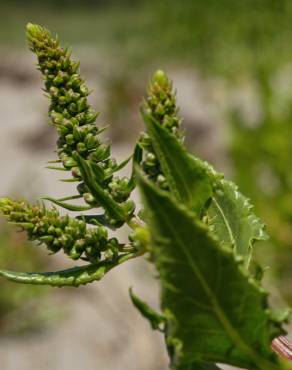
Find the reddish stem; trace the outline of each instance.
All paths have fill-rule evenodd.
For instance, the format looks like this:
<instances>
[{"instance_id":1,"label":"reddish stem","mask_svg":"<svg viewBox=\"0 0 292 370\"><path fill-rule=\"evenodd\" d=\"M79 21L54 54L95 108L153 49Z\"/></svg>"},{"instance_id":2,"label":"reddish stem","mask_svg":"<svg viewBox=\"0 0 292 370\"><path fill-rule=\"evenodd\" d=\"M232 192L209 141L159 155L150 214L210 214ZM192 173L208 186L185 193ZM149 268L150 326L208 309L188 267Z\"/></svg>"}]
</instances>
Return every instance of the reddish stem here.
<instances>
[{"instance_id":1,"label":"reddish stem","mask_svg":"<svg viewBox=\"0 0 292 370\"><path fill-rule=\"evenodd\" d=\"M292 360L292 343L290 343L286 337L281 336L279 337L274 339L272 343L272 347L273 351L282 357L288 359L288 360Z\"/></svg>"}]
</instances>

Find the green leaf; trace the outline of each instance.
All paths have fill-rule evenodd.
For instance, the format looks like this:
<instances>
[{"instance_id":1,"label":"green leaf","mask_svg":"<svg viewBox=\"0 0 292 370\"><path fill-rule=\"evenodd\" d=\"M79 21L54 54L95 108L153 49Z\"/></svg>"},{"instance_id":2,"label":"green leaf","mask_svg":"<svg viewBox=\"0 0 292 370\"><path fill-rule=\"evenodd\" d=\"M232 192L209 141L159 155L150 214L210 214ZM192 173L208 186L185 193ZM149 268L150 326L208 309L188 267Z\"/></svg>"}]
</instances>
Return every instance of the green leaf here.
<instances>
[{"instance_id":1,"label":"green leaf","mask_svg":"<svg viewBox=\"0 0 292 370\"><path fill-rule=\"evenodd\" d=\"M163 172L172 193L178 200L199 214L201 213L207 201L212 196L212 179L202 162L197 160L189 154L176 137L160 124L151 116L142 111L143 117L147 126L148 132Z\"/></svg>"},{"instance_id":2,"label":"green leaf","mask_svg":"<svg viewBox=\"0 0 292 370\"><path fill-rule=\"evenodd\" d=\"M94 207L90 206L81 206L67 203L63 201L56 199L52 197L42 197L42 199L47 200L61 207L70 211L74 211L78 212L90 210Z\"/></svg>"},{"instance_id":3,"label":"green leaf","mask_svg":"<svg viewBox=\"0 0 292 370\"><path fill-rule=\"evenodd\" d=\"M65 168L61 167L53 166L48 166L45 168L59 171L63 171L68 172L69 170Z\"/></svg>"},{"instance_id":4,"label":"green leaf","mask_svg":"<svg viewBox=\"0 0 292 370\"><path fill-rule=\"evenodd\" d=\"M76 178L70 178L68 179L59 179L59 181L67 183L80 182L80 179Z\"/></svg>"},{"instance_id":5,"label":"green leaf","mask_svg":"<svg viewBox=\"0 0 292 370\"><path fill-rule=\"evenodd\" d=\"M253 208L248 199L239 192L237 187L233 182L222 179L217 179L216 184L216 189L214 192L210 206L207 211L208 217L208 223L213 234L217 236L223 246L231 247L237 255L243 256L245 260L245 266L248 267L252 256L252 246L256 240L265 240L269 237L265 231L265 226L261 221L252 211Z\"/></svg>"},{"instance_id":6,"label":"green leaf","mask_svg":"<svg viewBox=\"0 0 292 370\"><path fill-rule=\"evenodd\" d=\"M159 330L163 331L162 325L163 326L165 322L165 317L153 309L145 302L138 297L133 293L132 288L130 288L129 291L130 297L133 304L144 318L146 318L149 322L153 330Z\"/></svg>"},{"instance_id":7,"label":"green leaf","mask_svg":"<svg viewBox=\"0 0 292 370\"><path fill-rule=\"evenodd\" d=\"M108 213L111 217L117 220L124 221L127 219L127 215L123 208L111 197L109 193L105 191L98 181L91 166L90 162L83 159L80 155L76 154L74 157L77 162L81 172L84 182L89 189L92 194Z\"/></svg>"},{"instance_id":8,"label":"green leaf","mask_svg":"<svg viewBox=\"0 0 292 370\"><path fill-rule=\"evenodd\" d=\"M267 235L264 229L264 224L256 217L252 211L252 206L247 198L242 195L238 190L235 184L222 178L223 176L215 171L209 164L187 153L175 136L170 133L150 116L144 113L144 118L157 155L172 192L178 200L183 202L187 206L200 213L207 201L211 196L212 200L208 212L208 221L213 234L217 236L221 243L232 248L237 255L243 256L245 262L245 266L248 267L252 256L252 246L256 240L267 240Z\"/></svg>"},{"instance_id":9,"label":"green leaf","mask_svg":"<svg viewBox=\"0 0 292 370\"><path fill-rule=\"evenodd\" d=\"M4 270L0 270L0 276L6 278L7 280L19 283L37 285L47 285L55 287L71 286L76 287L80 285L84 285L96 281L101 280L105 274L115 267L137 256L135 253L128 253L120 256L116 259L112 261L104 261L97 264L91 264L83 266L78 266L73 268L55 272L39 273L32 273L16 272Z\"/></svg>"},{"instance_id":10,"label":"green leaf","mask_svg":"<svg viewBox=\"0 0 292 370\"><path fill-rule=\"evenodd\" d=\"M207 213L208 217L207 222L213 235L217 237L222 245L233 249L235 254L244 258L245 267L248 268L250 264L252 256L252 248L255 241L264 240L268 240L268 235L265 230L265 225L252 211L253 207L249 199L239 192L238 187L231 181L224 179L223 174L216 172L211 165L191 155L193 161L197 161L200 166L204 167L210 178L213 184L213 193Z\"/></svg>"},{"instance_id":11,"label":"green leaf","mask_svg":"<svg viewBox=\"0 0 292 370\"><path fill-rule=\"evenodd\" d=\"M237 260L230 248L224 248L211 236L207 226L198 220L193 213L177 202L167 193L160 190L140 174L138 179L149 217L153 259L160 276L161 286L161 300L162 310L167 316L167 343L174 346L173 365L187 365L196 362L227 363L231 365L253 369L272 370L279 370L277 359L271 351L270 346L272 339L284 332L279 323L274 322L267 309L267 295L254 279L242 268L242 264Z\"/></svg>"},{"instance_id":12,"label":"green leaf","mask_svg":"<svg viewBox=\"0 0 292 370\"><path fill-rule=\"evenodd\" d=\"M82 195L71 195L73 196L68 196L61 198L58 199L58 201L63 201L61 202L65 201L79 199L83 197Z\"/></svg>"},{"instance_id":13,"label":"green leaf","mask_svg":"<svg viewBox=\"0 0 292 370\"><path fill-rule=\"evenodd\" d=\"M130 161L132 159L132 155L130 156L123 161L114 168L114 172L117 172L124 168Z\"/></svg>"}]
</instances>

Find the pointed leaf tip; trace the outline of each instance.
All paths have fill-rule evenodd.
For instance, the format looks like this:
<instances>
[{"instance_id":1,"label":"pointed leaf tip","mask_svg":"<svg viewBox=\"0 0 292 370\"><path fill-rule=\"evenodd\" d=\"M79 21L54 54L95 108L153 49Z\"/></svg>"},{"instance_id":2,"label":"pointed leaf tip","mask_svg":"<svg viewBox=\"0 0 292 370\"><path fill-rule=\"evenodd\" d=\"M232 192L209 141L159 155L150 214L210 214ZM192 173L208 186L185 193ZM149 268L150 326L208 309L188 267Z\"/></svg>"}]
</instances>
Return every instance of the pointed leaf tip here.
<instances>
[{"instance_id":1,"label":"pointed leaf tip","mask_svg":"<svg viewBox=\"0 0 292 370\"><path fill-rule=\"evenodd\" d=\"M94 172L93 167L90 161L86 160L79 155L75 153L74 157L82 174L82 177L86 185L89 189L92 194L99 202L111 217L115 219L120 221L124 221L128 218L127 214L120 204L116 202L113 198L103 187L99 182L95 173Z\"/></svg>"},{"instance_id":2,"label":"pointed leaf tip","mask_svg":"<svg viewBox=\"0 0 292 370\"><path fill-rule=\"evenodd\" d=\"M170 192L175 196L177 200L181 202L200 215L213 191L213 176L207 166L201 161L190 155L176 137L160 124L150 115L142 111L143 117L156 154L170 189Z\"/></svg>"},{"instance_id":3,"label":"pointed leaf tip","mask_svg":"<svg viewBox=\"0 0 292 370\"><path fill-rule=\"evenodd\" d=\"M132 286L129 290L130 297L133 304L143 317L147 319L149 322L153 330L158 330L162 331L164 330L163 325L165 323L166 319L163 315L156 311L152 308L145 302L133 293L133 291Z\"/></svg>"}]
</instances>

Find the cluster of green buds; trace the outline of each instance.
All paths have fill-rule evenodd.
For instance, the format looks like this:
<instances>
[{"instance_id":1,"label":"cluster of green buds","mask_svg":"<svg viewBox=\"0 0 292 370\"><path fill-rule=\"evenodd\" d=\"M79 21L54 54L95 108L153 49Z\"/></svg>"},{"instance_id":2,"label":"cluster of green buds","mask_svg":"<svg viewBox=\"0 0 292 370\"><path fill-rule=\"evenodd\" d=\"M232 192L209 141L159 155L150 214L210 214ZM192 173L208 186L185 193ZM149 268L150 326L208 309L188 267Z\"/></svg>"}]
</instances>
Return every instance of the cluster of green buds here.
<instances>
[{"instance_id":1,"label":"cluster of green buds","mask_svg":"<svg viewBox=\"0 0 292 370\"><path fill-rule=\"evenodd\" d=\"M176 95L171 82L163 71L158 70L153 76L148 86L147 95L142 107L143 112L163 126L177 137L181 141L183 141L183 133L181 127L182 120L178 114L178 109L176 103ZM169 189L165 178L163 174L149 136L146 132L141 135L140 144L144 151L144 156L142 163L142 167L145 173L163 189Z\"/></svg>"},{"instance_id":2,"label":"cluster of green buds","mask_svg":"<svg viewBox=\"0 0 292 370\"><path fill-rule=\"evenodd\" d=\"M58 161L62 163L61 169L71 171L73 177L79 184L77 188L79 193L84 199L86 203L93 207L99 207L99 202L92 194L86 185L74 156L77 153L85 159L93 163L102 176L101 186L106 189L113 199L119 203L126 202L132 190L130 179L126 178L119 178L114 175L121 167L111 155L109 145L101 142L100 134L103 129L98 128L95 123L98 114L89 105L87 98L90 93L79 73L79 63L72 60L69 51L61 47L58 40L52 37L48 30L37 25L29 24L27 28L27 36L30 48L37 55L39 68L45 81L45 90L51 101L49 112L50 117L59 134L57 145Z\"/></svg>"},{"instance_id":3,"label":"cluster of green buds","mask_svg":"<svg viewBox=\"0 0 292 370\"><path fill-rule=\"evenodd\" d=\"M103 253L113 255L117 255L119 247L117 239L113 238L109 239L106 228L102 226L88 227L82 219L78 219L67 216L61 216L55 208L46 209L43 205L31 205L22 201L15 201L9 198L0 198L0 213L7 218L9 222L21 227L27 232L28 239L32 241L38 241L42 244L45 244L48 250L53 253L63 250L71 259L76 260L80 258L90 261L92 263L97 263L100 259Z\"/></svg>"}]
</instances>

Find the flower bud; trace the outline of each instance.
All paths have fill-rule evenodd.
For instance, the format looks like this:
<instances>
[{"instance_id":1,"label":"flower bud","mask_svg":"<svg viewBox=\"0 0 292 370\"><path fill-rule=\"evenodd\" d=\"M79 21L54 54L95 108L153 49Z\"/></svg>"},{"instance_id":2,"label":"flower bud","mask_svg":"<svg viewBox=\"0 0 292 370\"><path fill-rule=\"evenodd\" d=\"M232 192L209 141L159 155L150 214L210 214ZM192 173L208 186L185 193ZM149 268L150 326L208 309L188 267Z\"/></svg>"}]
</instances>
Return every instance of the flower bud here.
<instances>
[{"instance_id":1,"label":"flower bud","mask_svg":"<svg viewBox=\"0 0 292 370\"><path fill-rule=\"evenodd\" d=\"M165 176L161 174L160 173L157 177L157 180L156 181L159 187L162 189L166 190L168 187L168 186Z\"/></svg>"},{"instance_id":2,"label":"flower bud","mask_svg":"<svg viewBox=\"0 0 292 370\"><path fill-rule=\"evenodd\" d=\"M86 116L85 112L80 113L76 114L75 118L78 119L79 124L82 125L86 123ZM77 106L76 109L77 111Z\"/></svg>"},{"instance_id":3,"label":"flower bud","mask_svg":"<svg viewBox=\"0 0 292 370\"><path fill-rule=\"evenodd\" d=\"M63 76L62 74L58 74L53 80L53 84L57 86L63 84Z\"/></svg>"},{"instance_id":4,"label":"flower bud","mask_svg":"<svg viewBox=\"0 0 292 370\"><path fill-rule=\"evenodd\" d=\"M78 112L78 108L77 103L72 102L72 103L69 104L68 108L69 112L74 114Z\"/></svg>"},{"instance_id":5,"label":"flower bud","mask_svg":"<svg viewBox=\"0 0 292 370\"><path fill-rule=\"evenodd\" d=\"M74 260L78 260L81 256L82 254L83 253L79 251L74 247L76 246L73 246L68 253L69 257Z\"/></svg>"},{"instance_id":6,"label":"flower bud","mask_svg":"<svg viewBox=\"0 0 292 370\"><path fill-rule=\"evenodd\" d=\"M122 202L122 207L124 210L128 215L132 215L135 209L135 202L133 200L129 200L127 201L123 203Z\"/></svg>"},{"instance_id":7,"label":"flower bud","mask_svg":"<svg viewBox=\"0 0 292 370\"><path fill-rule=\"evenodd\" d=\"M49 89L49 92L52 97L57 98L59 94L59 89L57 87L53 86L52 85Z\"/></svg>"},{"instance_id":8,"label":"flower bud","mask_svg":"<svg viewBox=\"0 0 292 370\"><path fill-rule=\"evenodd\" d=\"M99 140L97 135L89 134L88 134L85 139L85 144L88 150L89 150L93 149L99 145Z\"/></svg>"},{"instance_id":9,"label":"flower bud","mask_svg":"<svg viewBox=\"0 0 292 370\"><path fill-rule=\"evenodd\" d=\"M71 172L72 176L76 178L80 178L81 177L81 173L78 167L73 167L71 170Z\"/></svg>"},{"instance_id":10,"label":"flower bud","mask_svg":"<svg viewBox=\"0 0 292 370\"><path fill-rule=\"evenodd\" d=\"M82 131L81 127L77 126L74 126L73 130L73 134L74 138L76 141L76 142L83 141L84 137L84 133Z\"/></svg>"},{"instance_id":11,"label":"flower bud","mask_svg":"<svg viewBox=\"0 0 292 370\"><path fill-rule=\"evenodd\" d=\"M84 96L90 95L89 94L90 92L86 85L82 84L79 88L80 93Z\"/></svg>"},{"instance_id":12,"label":"flower bud","mask_svg":"<svg viewBox=\"0 0 292 370\"><path fill-rule=\"evenodd\" d=\"M83 98L80 98L77 102L77 110L79 113L84 111L88 106L87 104L87 100L84 96Z\"/></svg>"},{"instance_id":13,"label":"flower bud","mask_svg":"<svg viewBox=\"0 0 292 370\"><path fill-rule=\"evenodd\" d=\"M69 79L68 84L67 82L67 86L69 86L75 89L80 86L81 80L78 74L73 74Z\"/></svg>"},{"instance_id":14,"label":"flower bud","mask_svg":"<svg viewBox=\"0 0 292 370\"><path fill-rule=\"evenodd\" d=\"M62 122L62 125L68 129L68 130L72 131L73 127L72 121L69 119L64 118Z\"/></svg>"},{"instance_id":15,"label":"flower bud","mask_svg":"<svg viewBox=\"0 0 292 370\"><path fill-rule=\"evenodd\" d=\"M84 193L83 196L85 202L90 205L94 205L93 206L98 204L97 200L95 198L91 193L87 192L88 193Z\"/></svg>"},{"instance_id":16,"label":"flower bud","mask_svg":"<svg viewBox=\"0 0 292 370\"><path fill-rule=\"evenodd\" d=\"M56 128L58 133L60 136L64 136L68 134L69 132L70 134L70 130L64 126L60 125L59 124Z\"/></svg>"},{"instance_id":17,"label":"flower bud","mask_svg":"<svg viewBox=\"0 0 292 370\"><path fill-rule=\"evenodd\" d=\"M87 151L86 145L82 142L79 142L77 145L77 152L81 154Z\"/></svg>"},{"instance_id":18,"label":"flower bud","mask_svg":"<svg viewBox=\"0 0 292 370\"><path fill-rule=\"evenodd\" d=\"M67 105L67 101L65 96L59 96L58 99L58 103L62 106Z\"/></svg>"},{"instance_id":19,"label":"flower bud","mask_svg":"<svg viewBox=\"0 0 292 370\"><path fill-rule=\"evenodd\" d=\"M106 144L102 144L92 153L91 153L89 157L92 161L97 162L103 161L107 159L110 155L110 146Z\"/></svg>"},{"instance_id":20,"label":"flower bud","mask_svg":"<svg viewBox=\"0 0 292 370\"><path fill-rule=\"evenodd\" d=\"M148 152L146 155L145 164L146 162L147 166L153 167L151 166L157 166L158 162L156 157L154 153Z\"/></svg>"},{"instance_id":21,"label":"flower bud","mask_svg":"<svg viewBox=\"0 0 292 370\"><path fill-rule=\"evenodd\" d=\"M98 113L93 112L89 111L86 114L86 122L90 124L90 123L94 123L97 117L98 117Z\"/></svg>"},{"instance_id":22,"label":"flower bud","mask_svg":"<svg viewBox=\"0 0 292 370\"><path fill-rule=\"evenodd\" d=\"M77 165L76 161L71 157L67 157L63 162L65 168L69 168L69 169Z\"/></svg>"},{"instance_id":23,"label":"flower bud","mask_svg":"<svg viewBox=\"0 0 292 370\"><path fill-rule=\"evenodd\" d=\"M65 140L66 138L66 143L70 145L74 144L75 142L75 140L73 134L68 134L67 136L66 134Z\"/></svg>"}]
</instances>

